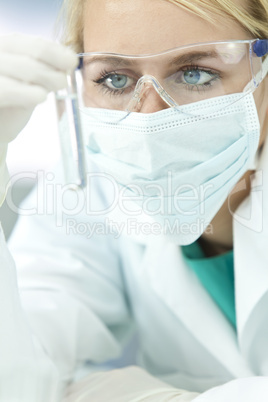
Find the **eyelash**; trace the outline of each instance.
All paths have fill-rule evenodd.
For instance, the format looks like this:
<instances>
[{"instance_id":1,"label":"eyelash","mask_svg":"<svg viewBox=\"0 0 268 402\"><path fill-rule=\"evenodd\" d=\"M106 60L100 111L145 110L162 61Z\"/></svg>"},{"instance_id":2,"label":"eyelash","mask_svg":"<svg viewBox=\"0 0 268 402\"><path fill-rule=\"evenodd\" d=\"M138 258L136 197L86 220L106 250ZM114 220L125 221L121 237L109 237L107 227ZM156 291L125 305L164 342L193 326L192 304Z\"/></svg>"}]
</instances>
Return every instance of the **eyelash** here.
<instances>
[{"instance_id":1,"label":"eyelash","mask_svg":"<svg viewBox=\"0 0 268 402\"><path fill-rule=\"evenodd\" d=\"M178 71L184 71L182 72L189 71L198 71L205 72L211 75L218 75L220 74L215 71L212 71L212 70L208 68L202 67L195 65L190 65L182 68Z\"/></svg>"}]
</instances>

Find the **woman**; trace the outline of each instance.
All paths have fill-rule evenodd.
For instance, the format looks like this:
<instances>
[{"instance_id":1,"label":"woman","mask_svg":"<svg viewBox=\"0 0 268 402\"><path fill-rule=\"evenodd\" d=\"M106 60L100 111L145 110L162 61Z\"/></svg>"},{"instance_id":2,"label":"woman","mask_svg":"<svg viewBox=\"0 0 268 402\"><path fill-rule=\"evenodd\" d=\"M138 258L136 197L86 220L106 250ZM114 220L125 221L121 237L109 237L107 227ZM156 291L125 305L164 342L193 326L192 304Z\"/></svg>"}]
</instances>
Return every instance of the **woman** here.
<instances>
[{"instance_id":1,"label":"woman","mask_svg":"<svg viewBox=\"0 0 268 402\"><path fill-rule=\"evenodd\" d=\"M10 243L18 266L22 302L34 333L64 379L69 379L80 362L100 363L119 356L123 346L136 329L139 337L138 364L167 384L201 394L195 401L229 400L262 400L267 391L267 379L256 376L268 376L267 333L267 281L265 247L266 221L266 148L268 97L265 56L266 42L257 43L251 39L268 39L268 6L263 0L248 3L244 1L195 1L133 0L121 1L101 0L97 2L89 1L68 3L66 44L83 53L84 91L85 108L81 116L85 132L91 178L84 211L78 214L71 211L75 196L66 193L65 213L59 221L60 209L57 205L55 214L22 218ZM105 387L111 389L110 400L132 400L127 393L133 389L138 391L142 380L130 372L124 381L134 380L134 388L122 389L119 376L104 375L95 397L92 379L84 398L101 398ZM110 206L113 195L107 174L123 185L124 192L112 212ZM141 210L135 208L134 231L129 230L133 211L127 203L130 197L135 199L145 214L142 221L139 217ZM170 193L168 185L157 179L162 177L172 171L171 184L183 191ZM117 225L119 236L106 229L107 218L110 224ZM260 191L251 191L256 185L262 185L263 205L260 209ZM159 210L162 200L174 200L178 202ZM161 196L145 184L163 188ZM248 380L238 380L233 386L230 380L241 377L253 377ZM259 175L251 176L254 169L263 173L262 183ZM90 235L80 230L82 226L90 228ZM263 230L253 225L263 220ZM247 215L250 211L256 215L251 221ZM180 223L177 230L172 229L177 219ZM31 199L21 208L29 209ZM140 401L150 393L139 394ZM54 184L62 182L57 177ZM46 210L52 211L52 203ZM173 49L171 58L168 49ZM144 140L146 129L149 134Z\"/></svg>"}]
</instances>

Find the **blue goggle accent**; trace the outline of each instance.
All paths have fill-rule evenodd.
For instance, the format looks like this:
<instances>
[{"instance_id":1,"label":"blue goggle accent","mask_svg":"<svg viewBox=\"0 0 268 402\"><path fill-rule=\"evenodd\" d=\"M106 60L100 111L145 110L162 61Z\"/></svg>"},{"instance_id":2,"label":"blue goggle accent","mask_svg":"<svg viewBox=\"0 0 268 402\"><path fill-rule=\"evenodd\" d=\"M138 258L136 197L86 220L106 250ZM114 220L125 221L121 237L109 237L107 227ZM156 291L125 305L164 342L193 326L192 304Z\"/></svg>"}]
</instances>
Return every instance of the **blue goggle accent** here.
<instances>
[{"instance_id":1,"label":"blue goggle accent","mask_svg":"<svg viewBox=\"0 0 268 402\"><path fill-rule=\"evenodd\" d=\"M77 70L79 70L83 68L83 58L81 57L79 57L79 63L76 69Z\"/></svg>"},{"instance_id":2,"label":"blue goggle accent","mask_svg":"<svg viewBox=\"0 0 268 402\"><path fill-rule=\"evenodd\" d=\"M255 42L253 46L254 53L259 57L261 57L265 56L268 52L268 40L259 40Z\"/></svg>"}]
</instances>

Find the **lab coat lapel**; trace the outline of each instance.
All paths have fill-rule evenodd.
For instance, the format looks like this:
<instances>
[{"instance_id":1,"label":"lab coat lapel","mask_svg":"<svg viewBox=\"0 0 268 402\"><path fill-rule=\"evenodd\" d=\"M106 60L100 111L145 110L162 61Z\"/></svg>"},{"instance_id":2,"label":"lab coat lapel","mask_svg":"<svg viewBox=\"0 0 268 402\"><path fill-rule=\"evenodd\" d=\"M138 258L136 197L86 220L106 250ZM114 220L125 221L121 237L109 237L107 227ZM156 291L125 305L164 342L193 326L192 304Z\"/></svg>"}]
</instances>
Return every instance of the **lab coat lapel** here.
<instances>
[{"instance_id":1,"label":"lab coat lapel","mask_svg":"<svg viewBox=\"0 0 268 402\"><path fill-rule=\"evenodd\" d=\"M252 375L252 373L246 366L238 351L236 343L236 335L234 330L222 314L220 314L218 308L211 300L210 296L199 282L193 271L186 266L182 257L180 247L159 238L154 240L147 248L144 264L148 277L148 283L150 283L154 291L168 307L178 319L180 319L188 329L195 337L197 341L221 362L232 375L236 376L243 376Z\"/></svg>"},{"instance_id":2,"label":"lab coat lapel","mask_svg":"<svg viewBox=\"0 0 268 402\"><path fill-rule=\"evenodd\" d=\"M267 140L258 163L256 174L251 177L251 195L242 203L234 214L235 264L237 322L239 339L241 349L247 354L246 350L250 345L249 337L253 342L254 334L258 333L260 327L263 321L268 319L268 314L267 309L262 306L262 300L268 293L268 255L267 251L268 239L268 142Z\"/></svg>"}]
</instances>

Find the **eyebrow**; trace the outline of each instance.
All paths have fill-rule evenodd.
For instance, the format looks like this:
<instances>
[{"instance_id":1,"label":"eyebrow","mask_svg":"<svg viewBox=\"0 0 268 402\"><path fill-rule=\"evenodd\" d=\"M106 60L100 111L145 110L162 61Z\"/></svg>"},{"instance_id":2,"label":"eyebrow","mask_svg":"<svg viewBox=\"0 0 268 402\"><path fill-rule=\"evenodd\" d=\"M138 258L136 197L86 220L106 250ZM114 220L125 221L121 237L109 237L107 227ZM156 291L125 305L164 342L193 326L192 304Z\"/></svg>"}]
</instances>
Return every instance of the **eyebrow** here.
<instances>
[{"instance_id":1,"label":"eyebrow","mask_svg":"<svg viewBox=\"0 0 268 402\"><path fill-rule=\"evenodd\" d=\"M174 58L171 62L172 65L182 65L194 62L202 59L209 58L219 58L219 56L217 52L215 51L210 51L204 52L196 51L198 52L193 52L180 55Z\"/></svg>"},{"instance_id":2,"label":"eyebrow","mask_svg":"<svg viewBox=\"0 0 268 402\"><path fill-rule=\"evenodd\" d=\"M119 57L113 56L100 56L96 55L83 61L83 65L86 66L99 62L104 63L108 63L112 65L113 66L120 66L118 65L128 66L136 64L134 61L135 60L130 60L127 58L122 57L118 56Z\"/></svg>"},{"instance_id":3,"label":"eyebrow","mask_svg":"<svg viewBox=\"0 0 268 402\"><path fill-rule=\"evenodd\" d=\"M86 66L99 62L104 63L108 63L113 66L132 66L136 64L142 57L137 57L133 56L133 58L126 58L118 56L102 56L96 55L84 60L83 65ZM219 58L218 52L214 51L208 51L204 52L199 51L193 52L179 55L171 60L171 65L182 65L195 62L196 61L207 58ZM143 57L150 57L150 55ZM152 54L152 58L154 57Z\"/></svg>"}]
</instances>

